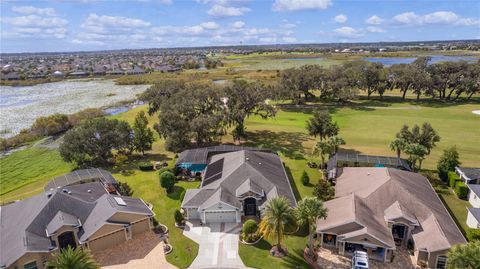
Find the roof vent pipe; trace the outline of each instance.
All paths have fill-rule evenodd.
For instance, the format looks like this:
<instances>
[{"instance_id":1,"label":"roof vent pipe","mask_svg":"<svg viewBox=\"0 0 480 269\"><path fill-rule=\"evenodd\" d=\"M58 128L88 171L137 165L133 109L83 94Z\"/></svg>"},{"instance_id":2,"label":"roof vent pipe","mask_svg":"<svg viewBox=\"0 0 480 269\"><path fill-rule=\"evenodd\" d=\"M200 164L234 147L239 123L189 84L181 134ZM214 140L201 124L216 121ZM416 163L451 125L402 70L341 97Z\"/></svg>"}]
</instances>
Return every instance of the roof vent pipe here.
<instances>
[{"instance_id":1,"label":"roof vent pipe","mask_svg":"<svg viewBox=\"0 0 480 269\"><path fill-rule=\"evenodd\" d=\"M89 189L89 190L86 191L89 193L93 192Z\"/></svg>"},{"instance_id":2,"label":"roof vent pipe","mask_svg":"<svg viewBox=\"0 0 480 269\"><path fill-rule=\"evenodd\" d=\"M248 157L244 160L249 161L249 158Z\"/></svg>"}]
</instances>

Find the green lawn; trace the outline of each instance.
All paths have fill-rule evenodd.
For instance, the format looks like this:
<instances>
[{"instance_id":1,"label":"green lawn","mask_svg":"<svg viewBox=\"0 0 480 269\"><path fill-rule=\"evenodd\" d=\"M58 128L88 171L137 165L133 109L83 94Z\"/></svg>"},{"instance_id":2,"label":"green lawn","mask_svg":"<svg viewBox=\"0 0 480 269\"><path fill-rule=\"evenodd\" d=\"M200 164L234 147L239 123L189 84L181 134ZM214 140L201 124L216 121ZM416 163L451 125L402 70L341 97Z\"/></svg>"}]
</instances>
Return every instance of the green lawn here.
<instances>
[{"instance_id":1,"label":"green lawn","mask_svg":"<svg viewBox=\"0 0 480 269\"><path fill-rule=\"evenodd\" d=\"M0 200L1 202L21 199L27 197L31 196L42 191L48 180L56 176L69 172L73 167L72 165L64 162L57 151L44 148L35 147L31 147L24 150L19 151L0 159Z\"/></svg>"},{"instance_id":2,"label":"green lawn","mask_svg":"<svg viewBox=\"0 0 480 269\"><path fill-rule=\"evenodd\" d=\"M239 254L246 266L255 268L268 269L273 268L277 269L286 268L311 268L305 261L303 257L303 251L307 243L307 237L303 236L295 236L287 236L284 243L287 247L289 252L288 256L282 259L271 256L269 252L273 243L266 240L261 241L255 245L251 246L240 244L239 247Z\"/></svg>"}]
</instances>

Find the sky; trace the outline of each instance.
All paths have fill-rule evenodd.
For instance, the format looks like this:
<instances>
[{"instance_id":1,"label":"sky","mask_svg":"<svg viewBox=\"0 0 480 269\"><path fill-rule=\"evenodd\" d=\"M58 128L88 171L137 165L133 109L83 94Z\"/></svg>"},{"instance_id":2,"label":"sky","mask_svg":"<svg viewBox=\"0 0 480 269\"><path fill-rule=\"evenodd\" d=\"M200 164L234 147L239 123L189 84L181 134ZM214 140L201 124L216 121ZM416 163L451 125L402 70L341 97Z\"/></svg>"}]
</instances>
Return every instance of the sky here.
<instances>
[{"instance_id":1,"label":"sky","mask_svg":"<svg viewBox=\"0 0 480 269\"><path fill-rule=\"evenodd\" d=\"M0 53L26 52L85 51L100 50L234 45L352 42L409 41L480 39L480 0L385 0L381 1L345 0L133 0L39 0L33 1L11 0L0 0Z\"/></svg>"}]
</instances>

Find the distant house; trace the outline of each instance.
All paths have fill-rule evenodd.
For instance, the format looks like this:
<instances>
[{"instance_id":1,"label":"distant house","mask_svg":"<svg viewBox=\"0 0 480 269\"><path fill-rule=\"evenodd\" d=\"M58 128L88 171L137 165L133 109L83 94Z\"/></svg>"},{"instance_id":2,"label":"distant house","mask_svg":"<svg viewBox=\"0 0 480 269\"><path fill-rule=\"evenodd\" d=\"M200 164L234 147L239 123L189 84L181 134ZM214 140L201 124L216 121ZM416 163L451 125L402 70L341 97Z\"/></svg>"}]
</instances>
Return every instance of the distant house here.
<instances>
[{"instance_id":1,"label":"distant house","mask_svg":"<svg viewBox=\"0 0 480 269\"><path fill-rule=\"evenodd\" d=\"M85 71L79 70L77 71L75 71L68 74L71 77L85 77L89 76L89 73Z\"/></svg>"},{"instance_id":2,"label":"distant house","mask_svg":"<svg viewBox=\"0 0 480 269\"><path fill-rule=\"evenodd\" d=\"M198 220L204 223L233 222L240 223L243 216L257 217L261 215L269 200L278 196L286 197L290 202L292 206L296 206L296 200L282 162L278 155L272 152L248 150L240 150L215 155L211 157L203 175L201 189L187 189L181 207L185 211L187 220Z\"/></svg>"},{"instance_id":3,"label":"distant house","mask_svg":"<svg viewBox=\"0 0 480 269\"><path fill-rule=\"evenodd\" d=\"M0 207L1 228L0 233L0 268L14 269L19 268L45 268L44 263L51 259L52 255L69 246L88 249L94 253L103 249L115 246L151 229L154 214L143 200L109 193L101 179L94 179L98 176L108 176L107 171L90 170L81 170L75 175L84 180L82 184L78 179L73 184L63 185L75 177L71 173L62 179L58 178L58 188L47 188L46 192L30 198ZM49 186L56 186L55 182ZM95 177L89 175L90 171Z\"/></svg>"},{"instance_id":4,"label":"distant house","mask_svg":"<svg viewBox=\"0 0 480 269\"><path fill-rule=\"evenodd\" d=\"M6 74L1 73L1 77L0 75L1 80L13 81L14 80L19 80L20 78L19 74L15 72L11 72Z\"/></svg>"},{"instance_id":5,"label":"distant house","mask_svg":"<svg viewBox=\"0 0 480 269\"><path fill-rule=\"evenodd\" d=\"M179 67L178 67L171 65L161 65L156 67L155 66L155 71L164 72L162 73L169 72L175 72L183 70Z\"/></svg>"},{"instance_id":6,"label":"distant house","mask_svg":"<svg viewBox=\"0 0 480 269\"><path fill-rule=\"evenodd\" d=\"M455 169L456 173L460 176L461 180L466 184L480 184L480 168L474 168L460 167L456 167Z\"/></svg>"},{"instance_id":7,"label":"distant house","mask_svg":"<svg viewBox=\"0 0 480 269\"><path fill-rule=\"evenodd\" d=\"M351 256L355 250L366 251L371 259L387 262L392 260L396 250L401 246L409 248L414 254L413 258L417 264L425 264L427 268L435 268L442 269L446 268L448 250L454 245L467 243L465 239L426 177L416 173L392 168L370 167L345 167L341 176L337 177L335 189L335 199L325 202L328 212L327 218L317 220L317 231L322 247L337 249L341 255Z\"/></svg>"},{"instance_id":8,"label":"distant house","mask_svg":"<svg viewBox=\"0 0 480 269\"><path fill-rule=\"evenodd\" d=\"M127 71L127 75L138 75L145 74L145 71L141 68L137 66L134 67L134 68Z\"/></svg>"},{"instance_id":9,"label":"distant house","mask_svg":"<svg viewBox=\"0 0 480 269\"><path fill-rule=\"evenodd\" d=\"M56 78L64 78L65 76L66 75L62 72L57 70L58 71L53 72L51 76L51 77Z\"/></svg>"},{"instance_id":10,"label":"distant house","mask_svg":"<svg viewBox=\"0 0 480 269\"><path fill-rule=\"evenodd\" d=\"M48 75L44 72L33 72L29 74L28 74L27 78L30 79L40 79L48 77L46 76Z\"/></svg>"},{"instance_id":11,"label":"distant house","mask_svg":"<svg viewBox=\"0 0 480 269\"><path fill-rule=\"evenodd\" d=\"M102 76L106 74L106 72L104 68L96 68L93 70L93 74L96 76Z\"/></svg>"},{"instance_id":12,"label":"distant house","mask_svg":"<svg viewBox=\"0 0 480 269\"><path fill-rule=\"evenodd\" d=\"M114 69L106 72L107 75L116 76L121 75L125 75L125 72L121 69Z\"/></svg>"}]
</instances>

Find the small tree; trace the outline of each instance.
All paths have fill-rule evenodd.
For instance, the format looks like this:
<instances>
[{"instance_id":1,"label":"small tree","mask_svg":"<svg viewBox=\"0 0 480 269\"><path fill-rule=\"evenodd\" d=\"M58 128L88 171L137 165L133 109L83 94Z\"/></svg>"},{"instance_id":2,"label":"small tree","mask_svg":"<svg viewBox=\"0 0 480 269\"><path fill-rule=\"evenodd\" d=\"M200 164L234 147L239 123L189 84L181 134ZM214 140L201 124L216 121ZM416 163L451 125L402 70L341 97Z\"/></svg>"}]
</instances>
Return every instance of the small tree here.
<instances>
[{"instance_id":1,"label":"small tree","mask_svg":"<svg viewBox=\"0 0 480 269\"><path fill-rule=\"evenodd\" d=\"M134 122L133 129L134 136L133 141L134 149L137 151L142 152L142 155L144 155L145 150L149 150L152 149L152 145L155 139L153 132L148 126L148 120L146 115L143 110L137 114Z\"/></svg>"},{"instance_id":2,"label":"small tree","mask_svg":"<svg viewBox=\"0 0 480 269\"><path fill-rule=\"evenodd\" d=\"M332 151L333 149L333 154L336 154L338 152L339 146L344 145L346 144L345 140L339 136L334 136L330 138L328 142L331 147Z\"/></svg>"},{"instance_id":3,"label":"small tree","mask_svg":"<svg viewBox=\"0 0 480 269\"><path fill-rule=\"evenodd\" d=\"M437 164L437 168L438 174L441 179L445 181L448 179L448 172L453 171L454 171L456 166L460 165L459 156L459 154L455 146L452 146L444 151Z\"/></svg>"},{"instance_id":4,"label":"small tree","mask_svg":"<svg viewBox=\"0 0 480 269\"><path fill-rule=\"evenodd\" d=\"M310 179L306 171L303 171L302 175L300 181L301 179L302 184L305 186L309 184L310 180Z\"/></svg>"},{"instance_id":5,"label":"small tree","mask_svg":"<svg viewBox=\"0 0 480 269\"><path fill-rule=\"evenodd\" d=\"M174 217L175 221L177 224L181 224L184 220L184 216L183 215L180 211L181 210L176 210L174 213Z\"/></svg>"},{"instance_id":6,"label":"small tree","mask_svg":"<svg viewBox=\"0 0 480 269\"><path fill-rule=\"evenodd\" d=\"M78 247L74 249L69 246L65 249L61 250L61 252L53 255L54 259L46 263L46 268L63 269L99 269L100 267L94 260L92 256L91 256L89 252L85 251Z\"/></svg>"},{"instance_id":7,"label":"small tree","mask_svg":"<svg viewBox=\"0 0 480 269\"><path fill-rule=\"evenodd\" d=\"M326 155L330 154L332 149L331 145L328 142L322 141L316 143L312 152L312 155L315 156L320 156L321 160L321 169L323 169L325 165L325 155Z\"/></svg>"},{"instance_id":8,"label":"small tree","mask_svg":"<svg viewBox=\"0 0 480 269\"><path fill-rule=\"evenodd\" d=\"M329 137L337 135L339 131L339 127L335 121L334 123L327 109L315 112L312 118L307 121L307 130L309 135L320 138L320 141L322 141Z\"/></svg>"},{"instance_id":9,"label":"small tree","mask_svg":"<svg viewBox=\"0 0 480 269\"><path fill-rule=\"evenodd\" d=\"M332 199L334 197L335 193L334 187L332 185L329 181L322 179L321 178L316 186L315 186L313 194L319 199L323 201L327 201Z\"/></svg>"},{"instance_id":10,"label":"small tree","mask_svg":"<svg viewBox=\"0 0 480 269\"><path fill-rule=\"evenodd\" d=\"M160 175L160 183L161 187L165 189L167 193L171 193L173 190L175 183L175 176L173 173L166 171L161 174Z\"/></svg>"},{"instance_id":11,"label":"small tree","mask_svg":"<svg viewBox=\"0 0 480 269\"><path fill-rule=\"evenodd\" d=\"M408 159L411 163L414 170L420 170L421 168L422 163L428 153L428 149L426 147L419 144L414 143L412 144L408 144L405 149L405 153L409 155ZM417 160L419 164L417 168Z\"/></svg>"},{"instance_id":12,"label":"small tree","mask_svg":"<svg viewBox=\"0 0 480 269\"><path fill-rule=\"evenodd\" d=\"M462 244L456 245L449 250L448 255L448 259L447 268L452 269L475 269L480 268L480 241L473 241L466 244Z\"/></svg>"},{"instance_id":13,"label":"small tree","mask_svg":"<svg viewBox=\"0 0 480 269\"><path fill-rule=\"evenodd\" d=\"M396 138L389 145L391 150L396 152L397 156L397 158L400 158L401 154L401 152L405 150L406 145L406 141L404 139L400 138Z\"/></svg>"}]
</instances>

